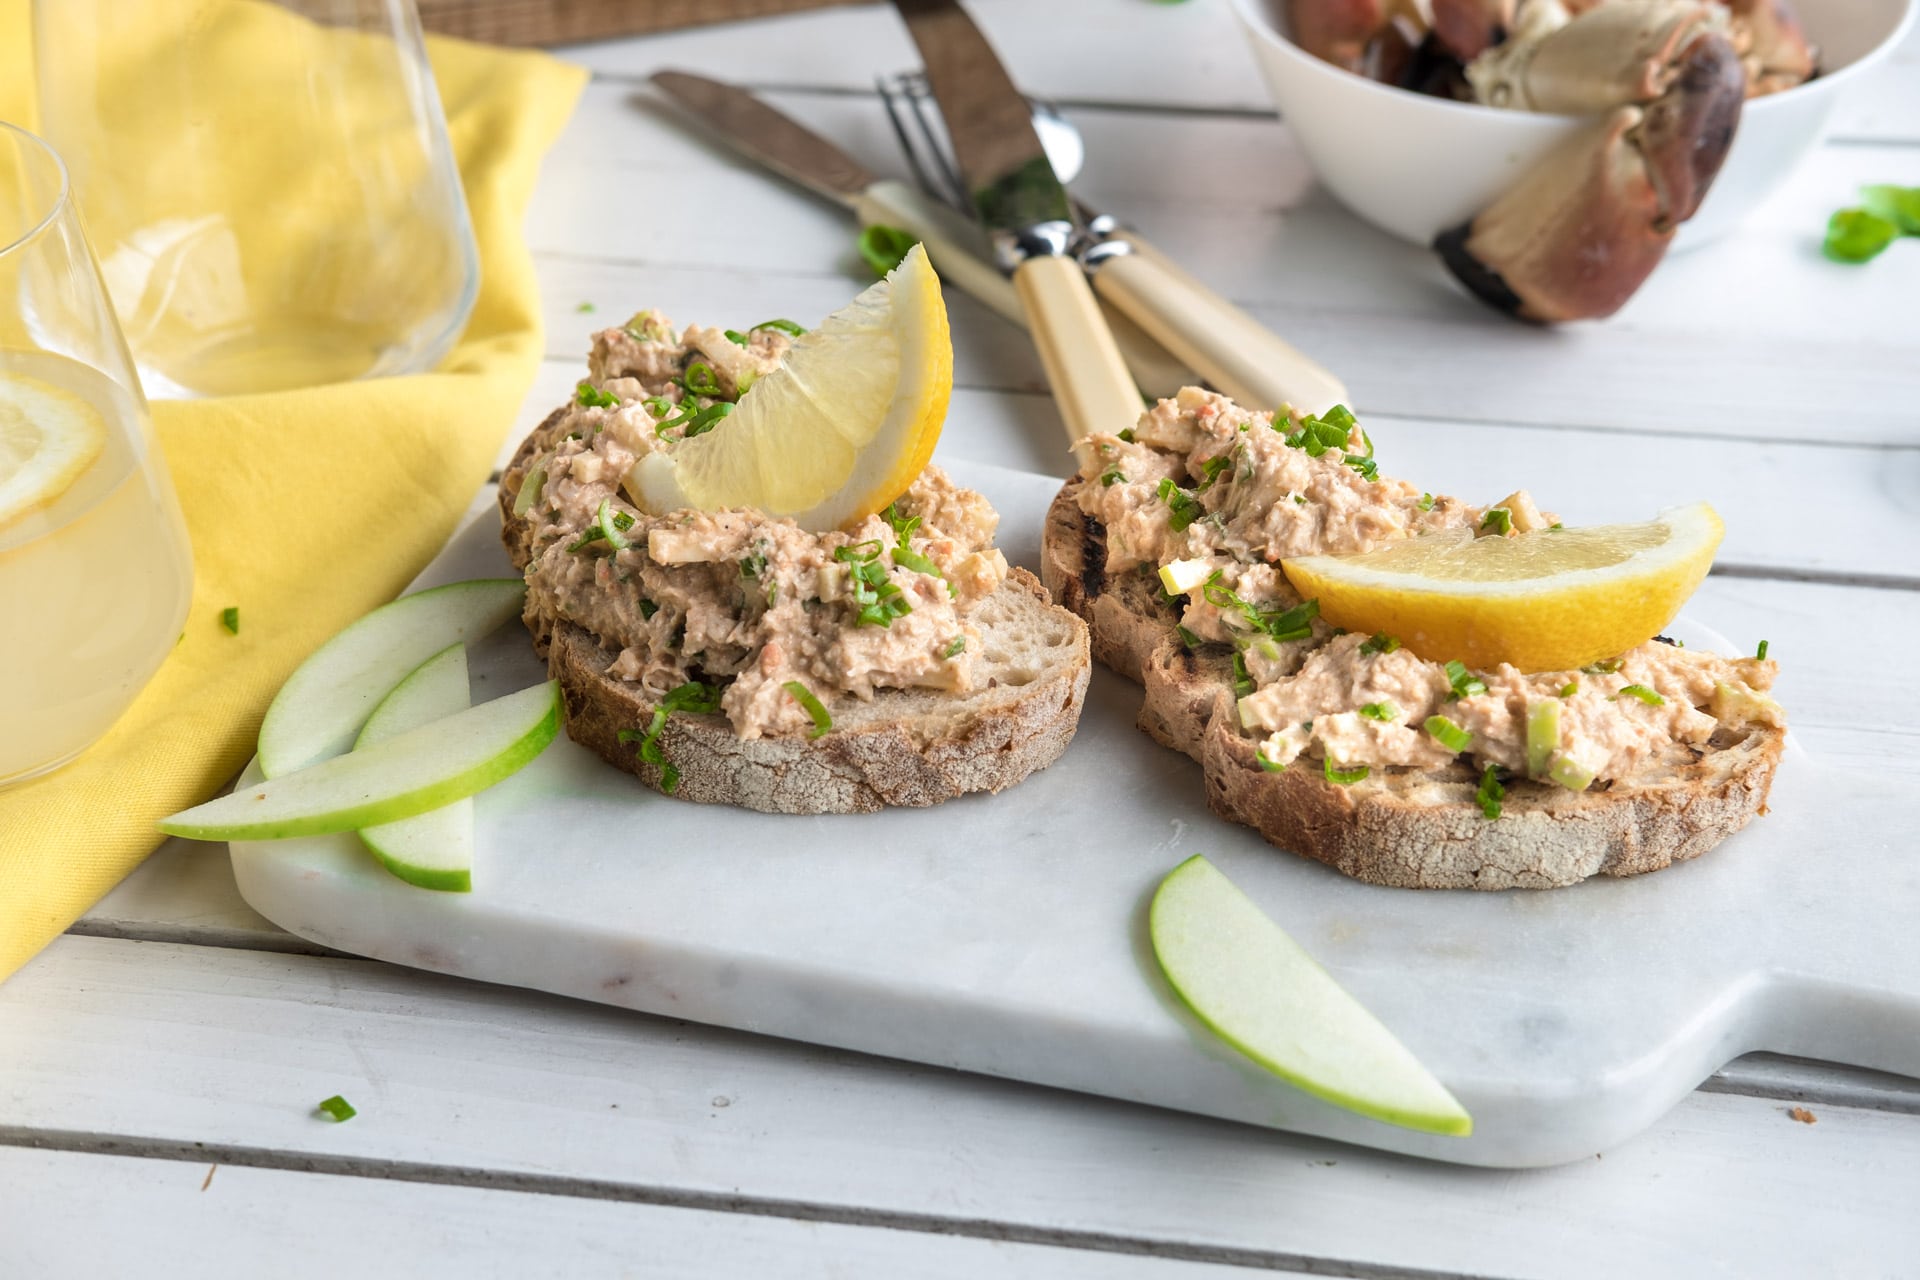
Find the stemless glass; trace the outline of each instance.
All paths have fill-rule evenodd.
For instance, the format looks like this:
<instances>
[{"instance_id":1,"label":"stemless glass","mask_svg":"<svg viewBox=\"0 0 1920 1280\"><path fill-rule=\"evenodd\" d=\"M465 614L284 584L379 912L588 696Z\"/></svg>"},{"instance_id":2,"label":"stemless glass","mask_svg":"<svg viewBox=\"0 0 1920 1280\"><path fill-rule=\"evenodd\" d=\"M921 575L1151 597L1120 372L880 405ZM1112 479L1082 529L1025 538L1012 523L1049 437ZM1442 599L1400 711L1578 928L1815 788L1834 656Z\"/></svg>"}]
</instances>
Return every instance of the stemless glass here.
<instances>
[{"instance_id":1,"label":"stemless glass","mask_svg":"<svg viewBox=\"0 0 1920 1280\"><path fill-rule=\"evenodd\" d=\"M149 394L160 397L249 393L413 372L434 366L460 336L478 290L478 260L466 206L412 0L35 0L34 17L41 129L69 164L104 277Z\"/></svg>"},{"instance_id":2,"label":"stemless glass","mask_svg":"<svg viewBox=\"0 0 1920 1280\"><path fill-rule=\"evenodd\" d=\"M187 533L129 354L91 256L60 160L44 141L0 122L0 787L41 774L71 760L107 730L141 690L179 639L190 602L193 572Z\"/></svg>"}]
</instances>

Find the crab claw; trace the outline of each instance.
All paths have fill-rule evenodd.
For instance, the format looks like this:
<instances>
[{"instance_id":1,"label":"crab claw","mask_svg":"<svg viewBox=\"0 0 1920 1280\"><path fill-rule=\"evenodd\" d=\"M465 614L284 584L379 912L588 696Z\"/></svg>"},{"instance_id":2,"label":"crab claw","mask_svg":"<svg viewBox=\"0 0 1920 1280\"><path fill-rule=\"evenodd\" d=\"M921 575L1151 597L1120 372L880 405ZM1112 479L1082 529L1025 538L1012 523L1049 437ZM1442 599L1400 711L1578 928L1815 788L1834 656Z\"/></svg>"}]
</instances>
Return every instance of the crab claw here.
<instances>
[{"instance_id":1,"label":"crab claw","mask_svg":"<svg viewBox=\"0 0 1920 1280\"><path fill-rule=\"evenodd\" d=\"M1388 24L1389 16L1385 0L1287 0L1288 31L1292 41L1310 54L1355 73L1362 73L1369 45Z\"/></svg>"},{"instance_id":2,"label":"crab claw","mask_svg":"<svg viewBox=\"0 0 1920 1280\"><path fill-rule=\"evenodd\" d=\"M1797 17L1786 0L1724 0L1730 13L1733 42L1740 54L1747 74L1749 98L1794 87L1812 77L1817 61L1817 50L1809 43Z\"/></svg>"},{"instance_id":3,"label":"crab claw","mask_svg":"<svg viewBox=\"0 0 1920 1280\"><path fill-rule=\"evenodd\" d=\"M1549 33L1527 50L1502 45L1487 56L1504 55L1507 90L1518 105L1558 113L1607 113L1597 127L1564 144L1473 220L1436 237L1435 247L1453 274L1480 298L1501 309L1540 323L1609 316L1627 301L1663 257L1677 225L1693 214L1725 158L1738 122L1746 81L1739 57L1707 6L1612 0Z\"/></svg>"}]
</instances>

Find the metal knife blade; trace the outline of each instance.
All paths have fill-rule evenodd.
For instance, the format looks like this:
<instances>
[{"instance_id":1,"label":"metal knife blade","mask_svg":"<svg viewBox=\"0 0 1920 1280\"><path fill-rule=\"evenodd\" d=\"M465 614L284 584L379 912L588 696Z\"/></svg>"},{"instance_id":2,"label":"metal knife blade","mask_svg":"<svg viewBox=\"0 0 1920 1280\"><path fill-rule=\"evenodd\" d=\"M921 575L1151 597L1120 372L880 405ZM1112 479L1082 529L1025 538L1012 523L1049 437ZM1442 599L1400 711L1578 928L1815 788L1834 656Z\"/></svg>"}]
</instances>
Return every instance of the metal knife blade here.
<instances>
[{"instance_id":1,"label":"metal knife blade","mask_svg":"<svg viewBox=\"0 0 1920 1280\"><path fill-rule=\"evenodd\" d=\"M722 134L728 143L762 165L819 194L851 207L859 196L877 183L875 175L829 140L808 129L741 88L680 70L654 73L650 80L675 102Z\"/></svg>"},{"instance_id":2,"label":"metal knife blade","mask_svg":"<svg viewBox=\"0 0 1920 1280\"><path fill-rule=\"evenodd\" d=\"M979 28L954 0L894 0L924 61L926 79L940 108L958 164L982 222L993 232L1011 236L1048 223L1072 223L1072 209L1065 189L1052 170L1034 128L1029 107Z\"/></svg>"}]
</instances>

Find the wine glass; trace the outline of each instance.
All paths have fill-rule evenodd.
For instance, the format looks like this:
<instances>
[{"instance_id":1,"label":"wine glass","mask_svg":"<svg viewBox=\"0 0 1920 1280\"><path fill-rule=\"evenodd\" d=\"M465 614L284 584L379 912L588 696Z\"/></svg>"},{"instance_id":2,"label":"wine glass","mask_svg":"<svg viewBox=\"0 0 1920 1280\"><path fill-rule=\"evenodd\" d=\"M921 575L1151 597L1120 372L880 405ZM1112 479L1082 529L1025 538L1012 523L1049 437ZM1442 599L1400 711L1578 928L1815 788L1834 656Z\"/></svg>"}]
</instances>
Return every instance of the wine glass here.
<instances>
[{"instance_id":1,"label":"wine glass","mask_svg":"<svg viewBox=\"0 0 1920 1280\"><path fill-rule=\"evenodd\" d=\"M92 257L61 161L45 141L0 122L0 787L40 775L72 759L108 730L175 647L187 615L194 577L188 537L135 371Z\"/></svg>"},{"instance_id":2,"label":"wine glass","mask_svg":"<svg viewBox=\"0 0 1920 1280\"><path fill-rule=\"evenodd\" d=\"M161 398L251 393L421 371L435 365L458 340L478 291L478 260L469 217L412 0L35 0L33 12L41 127L69 164L105 281L149 393Z\"/></svg>"}]
</instances>

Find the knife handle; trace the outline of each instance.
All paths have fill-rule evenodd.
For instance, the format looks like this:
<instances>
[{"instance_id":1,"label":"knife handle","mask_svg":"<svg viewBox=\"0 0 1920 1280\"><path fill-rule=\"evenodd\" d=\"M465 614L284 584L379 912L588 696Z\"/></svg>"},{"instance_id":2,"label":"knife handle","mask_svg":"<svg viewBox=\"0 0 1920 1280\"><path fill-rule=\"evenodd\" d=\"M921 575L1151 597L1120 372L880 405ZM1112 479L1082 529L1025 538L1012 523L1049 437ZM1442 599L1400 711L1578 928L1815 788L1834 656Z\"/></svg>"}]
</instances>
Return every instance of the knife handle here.
<instances>
[{"instance_id":1,"label":"knife handle","mask_svg":"<svg viewBox=\"0 0 1920 1280\"><path fill-rule=\"evenodd\" d=\"M921 241L943 282L957 287L1014 324L1026 327L1026 316L1013 285L989 262L986 243L976 224L900 182L881 179L853 199L854 212L863 226L882 224L900 228ZM1174 394L1180 387L1198 382L1200 377L1115 309L1103 307L1116 343L1141 392L1156 399Z\"/></svg>"},{"instance_id":2,"label":"knife handle","mask_svg":"<svg viewBox=\"0 0 1920 1280\"><path fill-rule=\"evenodd\" d=\"M1084 468L1092 457L1081 441L1092 432L1116 433L1136 423L1142 411L1141 397L1108 328L1080 262L1070 256L1042 254L1027 258L1016 269L1012 280L1028 317L1030 329L1077 458Z\"/></svg>"},{"instance_id":3,"label":"knife handle","mask_svg":"<svg viewBox=\"0 0 1920 1280\"><path fill-rule=\"evenodd\" d=\"M1092 275L1095 290L1169 351L1201 373L1211 384L1249 409L1276 409L1284 403L1316 415L1348 400L1347 391L1338 378L1131 233L1119 233L1134 249L1100 260Z\"/></svg>"}]
</instances>

